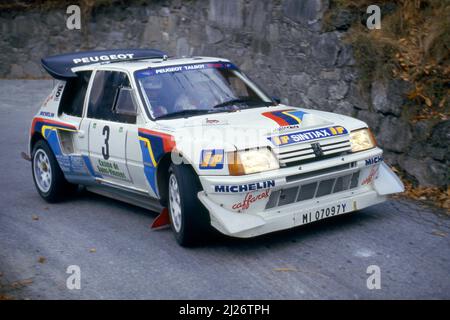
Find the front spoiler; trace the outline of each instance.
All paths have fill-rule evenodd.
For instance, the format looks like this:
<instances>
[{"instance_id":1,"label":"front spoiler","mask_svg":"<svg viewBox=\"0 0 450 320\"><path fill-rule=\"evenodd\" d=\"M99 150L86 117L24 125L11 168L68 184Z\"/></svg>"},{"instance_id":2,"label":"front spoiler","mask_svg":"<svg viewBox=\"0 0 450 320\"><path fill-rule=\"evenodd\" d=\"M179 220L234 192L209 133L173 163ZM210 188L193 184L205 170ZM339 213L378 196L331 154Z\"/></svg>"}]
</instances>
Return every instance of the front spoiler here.
<instances>
[{"instance_id":1,"label":"front spoiler","mask_svg":"<svg viewBox=\"0 0 450 320\"><path fill-rule=\"evenodd\" d=\"M380 165L379 174L372 187L367 186L351 192L346 192L323 197L303 202L298 202L284 206L266 210L260 213L254 214L234 212L226 209L210 199L205 191L199 192L198 196L203 205L210 211L211 222L212 226L222 233L233 237L246 238L295 227L315 221L304 222L304 215L332 206L340 204L346 204L346 209L344 213L347 213L365 208L385 201L387 194L405 191L402 183L386 164L382 163Z\"/></svg>"}]
</instances>

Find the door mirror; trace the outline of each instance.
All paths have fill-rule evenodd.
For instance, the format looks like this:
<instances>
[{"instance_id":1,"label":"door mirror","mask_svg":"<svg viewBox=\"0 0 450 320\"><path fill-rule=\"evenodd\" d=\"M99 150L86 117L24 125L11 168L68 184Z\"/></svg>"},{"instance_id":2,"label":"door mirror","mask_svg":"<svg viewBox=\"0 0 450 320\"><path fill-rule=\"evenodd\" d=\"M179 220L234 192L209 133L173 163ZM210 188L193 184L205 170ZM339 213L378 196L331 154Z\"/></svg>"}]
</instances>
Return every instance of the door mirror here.
<instances>
[{"instance_id":1,"label":"door mirror","mask_svg":"<svg viewBox=\"0 0 450 320\"><path fill-rule=\"evenodd\" d=\"M126 87L121 87L118 92L115 105L114 108L114 112L119 115L133 116L136 117L137 115L137 109L134 97L132 88Z\"/></svg>"},{"instance_id":2,"label":"door mirror","mask_svg":"<svg viewBox=\"0 0 450 320\"><path fill-rule=\"evenodd\" d=\"M281 99L279 97L275 96L273 96L272 99L276 104L280 104L281 103Z\"/></svg>"}]
</instances>

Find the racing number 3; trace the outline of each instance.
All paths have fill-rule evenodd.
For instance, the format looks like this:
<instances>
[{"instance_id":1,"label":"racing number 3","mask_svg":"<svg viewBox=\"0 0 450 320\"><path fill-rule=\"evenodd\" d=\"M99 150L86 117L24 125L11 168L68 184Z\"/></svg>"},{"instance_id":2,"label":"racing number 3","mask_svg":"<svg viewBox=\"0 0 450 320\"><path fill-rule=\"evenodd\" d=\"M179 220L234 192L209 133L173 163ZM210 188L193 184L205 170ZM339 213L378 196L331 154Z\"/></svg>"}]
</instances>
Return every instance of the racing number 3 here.
<instances>
[{"instance_id":1,"label":"racing number 3","mask_svg":"<svg viewBox=\"0 0 450 320\"><path fill-rule=\"evenodd\" d=\"M102 133L105 138L104 142L104 146L102 146L102 154L104 159L107 160L109 159L109 145L110 127L108 126L104 126L102 132Z\"/></svg>"}]
</instances>

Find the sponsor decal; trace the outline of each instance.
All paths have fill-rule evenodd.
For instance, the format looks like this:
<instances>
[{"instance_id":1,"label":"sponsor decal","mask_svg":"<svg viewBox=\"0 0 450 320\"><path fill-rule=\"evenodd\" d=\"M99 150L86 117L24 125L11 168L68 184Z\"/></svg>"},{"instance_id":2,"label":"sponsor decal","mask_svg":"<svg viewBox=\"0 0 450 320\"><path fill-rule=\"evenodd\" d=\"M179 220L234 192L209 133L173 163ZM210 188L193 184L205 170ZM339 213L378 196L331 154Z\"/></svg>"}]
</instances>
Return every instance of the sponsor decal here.
<instances>
[{"instance_id":1,"label":"sponsor decal","mask_svg":"<svg viewBox=\"0 0 450 320\"><path fill-rule=\"evenodd\" d=\"M133 53L127 53L123 54L115 54L107 55L93 56L78 58L73 59L73 63L75 64L84 63L99 62L104 61L119 60L128 59L132 59L134 55Z\"/></svg>"},{"instance_id":2,"label":"sponsor decal","mask_svg":"<svg viewBox=\"0 0 450 320\"><path fill-rule=\"evenodd\" d=\"M361 185L366 185L370 184L377 178L378 172L378 166L373 166L370 171L369 175L362 181Z\"/></svg>"},{"instance_id":3,"label":"sponsor decal","mask_svg":"<svg viewBox=\"0 0 450 320\"><path fill-rule=\"evenodd\" d=\"M254 196L251 192L247 193L243 201L232 205L232 209L237 210L245 210L249 209L252 204L260 200L265 199L269 197L269 189L268 189Z\"/></svg>"},{"instance_id":4,"label":"sponsor decal","mask_svg":"<svg viewBox=\"0 0 450 320\"><path fill-rule=\"evenodd\" d=\"M224 160L224 150L222 149L212 149L208 150L202 150L200 158L199 167L201 169L221 169L223 168Z\"/></svg>"},{"instance_id":5,"label":"sponsor decal","mask_svg":"<svg viewBox=\"0 0 450 320\"><path fill-rule=\"evenodd\" d=\"M284 126L297 125L301 123L303 119L303 115L307 113L299 110L288 109L286 110L274 111L270 112L266 112L262 113L262 115L268 118L269 118L277 123L281 126Z\"/></svg>"},{"instance_id":6,"label":"sponsor decal","mask_svg":"<svg viewBox=\"0 0 450 320\"><path fill-rule=\"evenodd\" d=\"M275 146L280 146L303 142L309 141L311 140L315 140L348 134L348 131L344 127L340 126L332 126L334 127L329 127L317 129L298 132L291 133L283 135L268 137L268 140L272 142Z\"/></svg>"},{"instance_id":7,"label":"sponsor decal","mask_svg":"<svg viewBox=\"0 0 450 320\"><path fill-rule=\"evenodd\" d=\"M119 165L113 162L99 159L98 158L97 169L101 174L111 176L118 179L127 180L126 174L122 171L120 170Z\"/></svg>"},{"instance_id":8,"label":"sponsor decal","mask_svg":"<svg viewBox=\"0 0 450 320\"><path fill-rule=\"evenodd\" d=\"M61 94L64 88L64 84L59 84L57 88L54 96L54 101L59 101L60 97L61 97Z\"/></svg>"},{"instance_id":9,"label":"sponsor decal","mask_svg":"<svg viewBox=\"0 0 450 320\"><path fill-rule=\"evenodd\" d=\"M274 133L279 133L290 130L296 129L300 129L301 127L301 125L290 125L286 126L281 126L271 131Z\"/></svg>"},{"instance_id":10,"label":"sponsor decal","mask_svg":"<svg viewBox=\"0 0 450 320\"><path fill-rule=\"evenodd\" d=\"M365 165L367 166L379 163L379 162L383 161L383 157L380 155L378 156L376 156L365 160Z\"/></svg>"},{"instance_id":11,"label":"sponsor decal","mask_svg":"<svg viewBox=\"0 0 450 320\"><path fill-rule=\"evenodd\" d=\"M220 119L222 120L217 119L213 119L207 118L203 121L202 125L208 126L211 125L221 125L228 124L228 121L226 120Z\"/></svg>"},{"instance_id":12,"label":"sponsor decal","mask_svg":"<svg viewBox=\"0 0 450 320\"><path fill-rule=\"evenodd\" d=\"M43 104L43 107L47 107L48 103L52 100L53 100L53 95L48 95Z\"/></svg>"},{"instance_id":13,"label":"sponsor decal","mask_svg":"<svg viewBox=\"0 0 450 320\"><path fill-rule=\"evenodd\" d=\"M269 189L275 187L275 180L268 180L266 181L258 182L254 183L239 185L216 185L215 184L214 189L216 193L232 193L247 192L259 190L264 189Z\"/></svg>"},{"instance_id":14,"label":"sponsor decal","mask_svg":"<svg viewBox=\"0 0 450 320\"><path fill-rule=\"evenodd\" d=\"M230 63L204 63L200 64L191 64L174 66L166 67L153 68L145 70L139 71L136 74L138 78L140 77L156 75L168 73L180 72L185 71L198 70L212 68L218 68L237 69L237 67Z\"/></svg>"},{"instance_id":15,"label":"sponsor decal","mask_svg":"<svg viewBox=\"0 0 450 320\"><path fill-rule=\"evenodd\" d=\"M167 134L156 131L141 128L138 130L139 140L140 144L143 158L144 168L144 173L149 184L157 196L158 194L156 179L156 172L159 160L167 153L172 151L175 147L175 141L172 135Z\"/></svg>"},{"instance_id":16,"label":"sponsor decal","mask_svg":"<svg viewBox=\"0 0 450 320\"><path fill-rule=\"evenodd\" d=\"M206 118L205 121L206 124L218 124L220 121L216 119L210 119Z\"/></svg>"},{"instance_id":17,"label":"sponsor decal","mask_svg":"<svg viewBox=\"0 0 450 320\"><path fill-rule=\"evenodd\" d=\"M90 173L82 157L77 155L64 155L63 153L59 153L60 154L55 154L55 156L61 169L65 174L74 175L89 175ZM57 139L57 135L51 137L47 140L51 146L53 150L57 150L60 152L60 150L56 144L59 143L57 140L53 141L53 139Z\"/></svg>"},{"instance_id":18,"label":"sponsor decal","mask_svg":"<svg viewBox=\"0 0 450 320\"><path fill-rule=\"evenodd\" d=\"M38 114L41 116L48 117L54 117L54 113L52 112L48 112L42 111Z\"/></svg>"}]
</instances>

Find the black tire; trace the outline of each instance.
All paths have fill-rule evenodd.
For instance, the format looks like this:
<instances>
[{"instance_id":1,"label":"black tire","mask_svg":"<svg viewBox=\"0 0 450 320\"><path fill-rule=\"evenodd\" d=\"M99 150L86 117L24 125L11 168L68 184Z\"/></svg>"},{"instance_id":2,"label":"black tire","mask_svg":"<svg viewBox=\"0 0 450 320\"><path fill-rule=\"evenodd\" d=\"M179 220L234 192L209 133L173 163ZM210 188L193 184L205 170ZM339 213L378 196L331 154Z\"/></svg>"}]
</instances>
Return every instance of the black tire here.
<instances>
[{"instance_id":1,"label":"black tire","mask_svg":"<svg viewBox=\"0 0 450 320\"><path fill-rule=\"evenodd\" d=\"M65 199L68 195L72 195L77 190L78 186L74 184L69 183L65 178L63 173L53 153L48 144L45 140L38 140L33 148L31 160L32 164L32 169L33 179L37 190L41 197L48 202L52 203L61 201L61 200ZM36 179L35 172L35 157L40 154L43 152L48 158L51 170L50 173L51 177L51 181L49 184L49 190L42 190L38 183Z\"/></svg>"},{"instance_id":2,"label":"black tire","mask_svg":"<svg viewBox=\"0 0 450 320\"><path fill-rule=\"evenodd\" d=\"M188 165L176 165L172 164L169 168L168 195L168 207L171 226L177 241L180 245L186 247L198 245L208 239L212 229L210 222L209 212L198 199L197 194L202 188L199 180L194 171ZM178 182L181 211L181 216L179 230L175 227L172 209L172 197L170 192L172 175Z\"/></svg>"}]
</instances>

